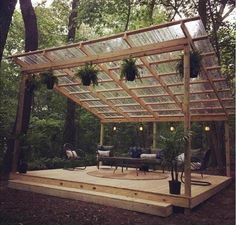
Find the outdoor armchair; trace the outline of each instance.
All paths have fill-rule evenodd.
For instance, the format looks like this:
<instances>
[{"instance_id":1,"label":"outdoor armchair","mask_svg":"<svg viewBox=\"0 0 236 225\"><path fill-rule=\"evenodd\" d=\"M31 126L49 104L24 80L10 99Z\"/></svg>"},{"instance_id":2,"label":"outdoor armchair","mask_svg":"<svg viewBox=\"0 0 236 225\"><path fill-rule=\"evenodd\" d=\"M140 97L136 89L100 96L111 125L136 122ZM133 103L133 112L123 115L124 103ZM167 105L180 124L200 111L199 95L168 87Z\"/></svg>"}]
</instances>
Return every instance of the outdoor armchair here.
<instances>
[{"instance_id":1,"label":"outdoor armchair","mask_svg":"<svg viewBox=\"0 0 236 225\"><path fill-rule=\"evenodd\" d=\"M73 161L73 160L77 160L81 161L82 166L78 168L81 169L85 169L86 167L86 153L82 150L80 149L76 149L73 145L69 143L65 143L63 146L63 150L65 153L67 159Z\"/></svg>"}]
</instances>

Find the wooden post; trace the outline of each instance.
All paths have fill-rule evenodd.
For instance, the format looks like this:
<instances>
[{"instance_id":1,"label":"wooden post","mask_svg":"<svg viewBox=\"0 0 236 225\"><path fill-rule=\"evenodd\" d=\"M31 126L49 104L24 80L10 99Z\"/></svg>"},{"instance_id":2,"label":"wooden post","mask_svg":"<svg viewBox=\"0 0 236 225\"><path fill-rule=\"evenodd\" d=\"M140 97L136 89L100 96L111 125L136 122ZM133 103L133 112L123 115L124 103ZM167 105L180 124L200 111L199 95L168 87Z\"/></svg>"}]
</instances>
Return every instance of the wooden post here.
<instances>
[{"instance_id":1,"label":"wooden post","mask_svg":"<svg viewBox=\"0 0 236 225\"><path fill-rule=\"evenodd\" d=\"M153 149L157 148L157 123L155 122L153 122L153 143L152 147Z\"/></svg>"},{"instance_id":2,"label":"wooden post","mask_svg":"<svg viewBox=\"0 0 236 225\"><path fill-rule=\"evenodd\" d=\"M104 125L105 124L101 123L100 130L100 145L103 145L104 135Z\"/></svg>"},{"instance_id":3,"label":"wooden post","mask_svg":"<svg viewBox=\"0 0 236 225\"><path fill-rule=\"evenodd\" d=\"M16 119L16 126L15 135L14 146L12 162L12 167L11 171L13 172L17 172L17 167L20 151L20 143L19 136L21 133L22 128L23 110L24 103L25 87L25 81L27 78L27 76L25 75L21 75L21 80L19 92L18 97L18 105Z\"/></svg>"},{"instance_id":4,"label":"wooden post","mask_svg":"<svg viewBox=\"0 0 236 225\"><path fill-rule=\"evenodd\" d=\"M230 143L229 134L229 126L228 121L226 121L224 122L225 136L225 147L226 163L226 176L229 177L231 176L230 167L230 145L229 141Z\"/></svg>"},{"instance_id":5,"label":"wooden post","mask_svg":"<svg viewBox=\"0 0 236 225\"><path fill-rule=\"evenodd\" d=\"M190 79L190 50L188 45L185 45L184 50L184 100L183 104L184 118L184 132L185 134L189 134L190 128L190 112L189 105ZM185 195L189 197L191 197L191 148L191 138L189 138L186 142L184 152L184 166L185 186Z\"/></svg>"}]
</instances>

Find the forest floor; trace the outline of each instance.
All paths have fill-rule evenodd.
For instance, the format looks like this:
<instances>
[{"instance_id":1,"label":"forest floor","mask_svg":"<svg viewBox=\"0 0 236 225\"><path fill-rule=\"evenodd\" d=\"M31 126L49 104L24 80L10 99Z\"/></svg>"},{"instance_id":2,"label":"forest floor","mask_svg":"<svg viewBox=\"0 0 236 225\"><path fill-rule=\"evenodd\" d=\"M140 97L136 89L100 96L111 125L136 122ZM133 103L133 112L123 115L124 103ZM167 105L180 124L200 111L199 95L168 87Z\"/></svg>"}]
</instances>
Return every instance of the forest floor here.
<instances>
[{"instance_id":1,"label":"forest floor","mask_svg":"<svg viewBox=\"0 0 236 225\"><path fill-rule=\"evenodd\" d=\"M235 225L235 181L234 179L228 187L187 213L175 213L166 218L139 213L121 209L93 204L80 201L64 199L45 195L10 189L6 187L2 182L0 186L0 225Z\"/></svg>"}]
</instances>

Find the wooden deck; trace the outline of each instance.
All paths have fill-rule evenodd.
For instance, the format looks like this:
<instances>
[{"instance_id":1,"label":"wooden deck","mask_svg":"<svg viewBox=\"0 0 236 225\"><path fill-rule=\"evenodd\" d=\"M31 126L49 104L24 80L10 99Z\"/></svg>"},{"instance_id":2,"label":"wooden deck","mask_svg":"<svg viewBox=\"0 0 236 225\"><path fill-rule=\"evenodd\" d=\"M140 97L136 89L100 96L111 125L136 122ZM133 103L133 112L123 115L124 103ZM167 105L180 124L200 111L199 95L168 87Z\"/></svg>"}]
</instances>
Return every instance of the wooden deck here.
<instances>
[{"instance_id":1,"label":"wooden deck","mask_svg":"<svg viewBox=\"0 0 236 225\"><path fill-rule=\"evenodd\" d=\"M11 174L9 182L9 187L12 188L30 191L67 198L75 199L107 205L118 207L141 212L162 216L169 216L172 212L172 206L177 206L187 208L193 208L218 192L228 185L232 179L228 177L220 176L204 175L203 180L199 174L193 174L191 178L210 182L211 186L191 186L192 192L192 197L189 198L184 195L184 184L181 188L181 195L173 195L169 194L168 181L170 179L150 180L130 180L114 179L95 177L87 174L88 172L96 170L96 167L89 167L85 170L75 170L73 171L61 169L35 171L31 171L26 174ZM145 176L144 174L140 173L139 176Z\"/></svg>"}]
</instances>

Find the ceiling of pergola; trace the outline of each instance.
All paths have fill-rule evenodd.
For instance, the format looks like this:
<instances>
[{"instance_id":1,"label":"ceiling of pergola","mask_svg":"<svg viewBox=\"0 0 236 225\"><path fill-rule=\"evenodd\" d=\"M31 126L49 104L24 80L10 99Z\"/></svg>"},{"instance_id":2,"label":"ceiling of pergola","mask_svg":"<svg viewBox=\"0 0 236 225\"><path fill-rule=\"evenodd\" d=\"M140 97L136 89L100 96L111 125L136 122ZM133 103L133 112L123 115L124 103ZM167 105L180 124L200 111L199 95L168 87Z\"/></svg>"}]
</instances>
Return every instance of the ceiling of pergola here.
<instances>
[{"instance_id":1,"label":"ceiling of pergola","mask_svg":"<svg viewBox=\"0 0 236 225\"><path fill-rule=\"evenodd\" d=\"M183 109L184 89L183 81L176 71L176 64L183 52L184 45L189 44L191 48L200 51L203 57L200 77L196 78L190 79L190 108L191 120L196 121L221 120L225 120L230 114L234 114L234 100L228 86L225 78L221 76L215 53L199 17L153 26L139 30L116 34L111 36L55 48L46 49L12 56L13 60L20 65L23 72L27 73L36 74L49 69L53 69L54 73L59 78L59 83L54 89L71 99L98 117L103 122L134 122L157 121L179 121L184 119ZM99 82L98 86L91 86L87 87L82 85L80 80L74 76L77 69L87 62L95 63L100 71L98 76ZM137 79L133 82L129 82L120 79L120 66L122 59L126 58L131 56L137 58L141 79Z\"/></svg>"}]
</instances>

